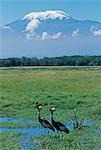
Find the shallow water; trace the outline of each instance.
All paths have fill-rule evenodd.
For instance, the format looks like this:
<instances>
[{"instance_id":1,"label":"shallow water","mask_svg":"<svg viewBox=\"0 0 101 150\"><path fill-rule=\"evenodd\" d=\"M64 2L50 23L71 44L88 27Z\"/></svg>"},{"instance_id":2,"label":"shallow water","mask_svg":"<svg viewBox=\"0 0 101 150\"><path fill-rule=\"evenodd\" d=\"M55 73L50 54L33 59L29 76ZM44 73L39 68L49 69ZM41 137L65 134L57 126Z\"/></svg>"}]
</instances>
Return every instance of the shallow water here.
<instances>
[{"instance_id":1,"label":"shallow water","mask_svg":"<svg viewBox=\"0 0 101 150\"><path fill-rule=\"evenodd\" d=\"M12 128L0 126L0 132L17 132L21 133L21 135L19 139L19 140L21 144L21 150L29 150L33 148L37 148L39 145L37 144L37 140L35 144L33 140L33 145L31 142L31 138L34 137L42 135L48 135L48 134L52 135L57 134L57 133L50 130L49 130L42 128L37 127L33 128ZM0 122L10 122L18 124L30 124L28 125L35 124L37 126L39 126L38 122L37 122L30 120L26 120L11 118L5 118L1 117L0 120ZM71 121L67 121L66 124L66 126L69 130L70 131L72 132L74 130L73 125ZM83 125L90 127L93 123L94 125L94 121L90 120L85 120L83 123ZM99 135L101 135L101 129L92 129L92 131L93 131Z\"/></svg>"},{"instance_id":2,"label":"shallow water","mask_svg":"<svg viewBox=\"0 0 101 150\"><path fill-rule=\"evenodd\" d=\"M48 134L48 130L43 128L10 128L4 127L0 127L1 132L9 131L10 133L10 131L13 132L20 132L26 134L31 137L31 136L35 136ZM55 133L54 132L53 133L50 129L49 134Z\"/></svg>"},{"instance_id":3,"label":"shallow water","mask_svg":"<svg viewBox=\"0 0 101 150\"><path fill-rule=\"evenodd\" d=\"M0 117L0 122L10 122L18 124L31 124L29 125L33 124L37 124L37 122L30 120L26 120L22 119L24 120L20 119L10 118L4 117Z\"/></svg>"},{"instance_id":4,"label":"shallow water","mask_svg":"<svg viewBox=\"0 0 101 150\"><path fill-rule=\"evenodd\" d=\"M101 136L101 128L95 128L93 129L92 129L97 135Z\"/></svg>"},{"instance_id":5,"label":"shallow water","mask_svg":"<svg viewBox=\"0 0 101 150\"><path fill-rule=\"evenodd\" d=\"M53 131L42 128L37 127L33 128L12 128L0 126L0 132L16 132L21 133L21 135L19 139L18 140L21 144L21 149L19 150L30 150L30 149L39 147L39 144L38 146L36 139L35 142L37 143L34 143L34 140L32 144L31 139L34 135L35 138L35 136L46 135L51 134L55 134L55 132L53 132ZM28 124L26 125L30 124L29 125L33 124L39 126L38 122L35 122L31 120L26 120L11 118L5 118L1 117L0 120L0 122L10 122L18 124Z\"/></svg>"}]
</instances>

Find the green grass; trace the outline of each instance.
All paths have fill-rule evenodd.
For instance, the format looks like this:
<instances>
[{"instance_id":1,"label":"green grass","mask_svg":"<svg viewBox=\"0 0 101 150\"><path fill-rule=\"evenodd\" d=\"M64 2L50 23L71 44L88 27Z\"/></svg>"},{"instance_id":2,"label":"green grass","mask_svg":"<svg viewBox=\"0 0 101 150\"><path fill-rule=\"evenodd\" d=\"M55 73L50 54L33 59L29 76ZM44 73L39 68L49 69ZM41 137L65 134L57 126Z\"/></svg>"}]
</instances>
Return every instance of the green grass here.
<instances>
[{"instance_id":1,"label":"green grass","mask_svg":"<svg viewBox=\"0 0 101 150\"><path fill-rule=\"evenodd\" d=\"M16 150L20 148L21 148L21 146L17 138L15 137L19 137L18 138L22 135L20 133L10 132L3 132L2 134L1 132L0 139L0 150Z\"/></svg>"},{"instance_id":2,"label":"green grass","mask_svg":"<svg viewBox=\"0 0 101 150\"><path fill-rule=\"evenodd\" d=\"M100 150L101 147L100 136L99 137L92 133L93 132L88 132L90 131L86 129L84 130L80 130L70 133L69 135L63 134L63 136L61 135L49 136L47 139L47 136L39 137L38 139L40 142L41 147L40 145L40 147L45 150L57 150L55 149L62 150L88 150L92 149L96 150Z\"/></svg>"},{"instance_id":3,"label":"green grass","mask_svg":"<svg viewBox=\"0 0 101 150\"><path fill-rule=\"evenodd\" d=\"M37 120L36 111L34 107L36 102L40 102L43 106L42 115L48 119L49 119L49 108L55 106L57 110L54 115L55 119L65 123L69 119L72 114L72 108L79 107L77 112L79 117L84 116L88 119L92 119L98 121L98 126L100 129L101 111L101 67L86 67L82 68L78 67L70 67L66 68L22 68L0 69L0 107L1 105L0 112L1 116L33 120ZM76 131L67 136L65 134L63 142L58 142L58 138L48 136L47 139L48 139L46 144L45 141L46 137L40 137L39 140L43 149L47 149L47 145L50 145L51 150L56 149L56 147L61 149L63 145L70 139L72 147L70 150L75 149L75 144L79 146L76 149L80 149L79 145L81 145L81 149L87 150L93 147L94 143L98 143L98 147L101 146L97 135L90 135L94 133L87 132L87 129L84 130ZM16 127L17 125L14 124L2 123L2 126ZM82 140L80 144L78 142L82 135ZM90 141L86 138L91 136ZM62 150L67 149L64 146ZM56 141L55 145L53 141ZM69 147L68 143L66 146Z\"/></svg>"}]
</instances>

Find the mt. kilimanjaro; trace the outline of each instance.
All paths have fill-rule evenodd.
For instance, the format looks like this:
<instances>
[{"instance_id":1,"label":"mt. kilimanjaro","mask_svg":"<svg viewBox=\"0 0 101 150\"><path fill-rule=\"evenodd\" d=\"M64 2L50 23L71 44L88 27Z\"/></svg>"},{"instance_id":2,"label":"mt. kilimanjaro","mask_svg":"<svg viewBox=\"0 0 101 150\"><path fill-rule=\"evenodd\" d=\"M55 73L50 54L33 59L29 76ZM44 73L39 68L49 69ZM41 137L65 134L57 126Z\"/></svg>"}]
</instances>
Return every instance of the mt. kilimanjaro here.
<instances>
[{"instance_id":1,"label":"mt. kilimanjaro","mask_svg":"<svg viewBox=\"0 0 101 150\"><path fill-rule=\"evenodd\" d=\"M24 56L22 55L29 56L36 56L40 57L47 56L68 55L81 54L87 55L85 54L93 54L94 50L96 47L97 53L95 52L94 54L99 54L100 43L99 40L101 40L101 23L96 21L86 20L78 20L71 17L70 15L63 11L57 10L47 10L49 11L41 12L32 12L27 14L21 18L9 24L0 27L1 39L3 44L2 49L2 55L3 57L14 56ZM88 41L90 42L87 46L89 47L84 47L86 52L83 52L81 48L81 44L85 45ZM95 44L95 48L93 47L91 46L93 41ZM70 45L74 43L74 48ZM91 50L91 47L93 51L88 52L88 50ZM43 51L40 49L44 47ZM18 46L18 50L16 49ZM40 43L40 48L39 46ZM51 50L50 48L51 45Z\"/></svg>"}]
</instances>

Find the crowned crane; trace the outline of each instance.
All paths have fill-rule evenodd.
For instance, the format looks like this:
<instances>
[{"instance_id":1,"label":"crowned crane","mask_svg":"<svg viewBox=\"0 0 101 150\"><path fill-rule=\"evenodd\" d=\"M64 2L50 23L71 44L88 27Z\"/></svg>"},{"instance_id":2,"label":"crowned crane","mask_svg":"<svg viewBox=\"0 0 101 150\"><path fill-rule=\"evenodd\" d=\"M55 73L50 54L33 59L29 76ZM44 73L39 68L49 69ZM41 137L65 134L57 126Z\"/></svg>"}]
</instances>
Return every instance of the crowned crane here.
<instances>
[{"instance_id":1,"label":"crowned crane","mask_svg":"<svg viewBox=\"0 0 101 150\"><path fill-rule=\"evenodd\" d=\"M40 106L38 106L36 107L38 111L38 119L40 123L43 127L51 130L55 132L55 129L54 128L47 120L40 116L40 111L42 108L41 104Z\"/></svg>"},{"instance_id":2,"label":"crowned crane","mask_svg":"<svg viewBox=\"0 0 101 150\"><path fill-rule=\"evenodd\" d=\"M51 122L54 127L56 128L57 132L60 131L62 132L63 130L65 133L69 133L69 130L68 129L63 123L55 121L53 118L53 113L56 109L55 108L51 108L50 111Z\"/></svg>"}]
</instances>

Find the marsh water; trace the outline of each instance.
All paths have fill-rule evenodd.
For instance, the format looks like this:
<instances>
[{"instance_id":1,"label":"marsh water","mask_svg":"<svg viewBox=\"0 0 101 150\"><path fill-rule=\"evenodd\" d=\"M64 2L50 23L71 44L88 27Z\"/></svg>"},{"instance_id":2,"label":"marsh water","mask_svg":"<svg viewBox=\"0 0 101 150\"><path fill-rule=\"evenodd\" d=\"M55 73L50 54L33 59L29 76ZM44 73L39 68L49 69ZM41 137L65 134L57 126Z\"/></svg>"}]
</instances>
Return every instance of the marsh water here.
<instances>
[{"instance_id":1,"label":"marsh water","mask_svg":"<svg viewBox=\"0 0 101 150\"><path fill-rule=\"evenodd\" d=\"M27 127L23 128L25 127L21 128L17 127L12 128L10 127L5 127L1 125L0 128L0 132L16 132L21 133L21 135L19 139L19 141L21 145L21 150L28 150L30 149L39 147L39 146L36 140L34 138L34 142L31 142L31 138L34 137L44 135L49 135L47 134L53 135L58 133L56 132L54 132L50 130L45 129L41 127L40 127L39 123L31 120L26 120L11 118L7 118L1 117L0 119L0 123L4 122L9 123L15 123L19 125L26 125L24 124L30 125L34 124L35 127L31 128ZM73 129L73 125L71 121L67 121L65 125L66 125L66 127L70 130L68 131L73 132L74 128ZM84 123L84 125L89 127L90 126L95 123L93 122L95 121L89 120L85 120ZM100 134L101 136L101 129L91 129L98 134Z\"/></svg>"}]
</instances>

